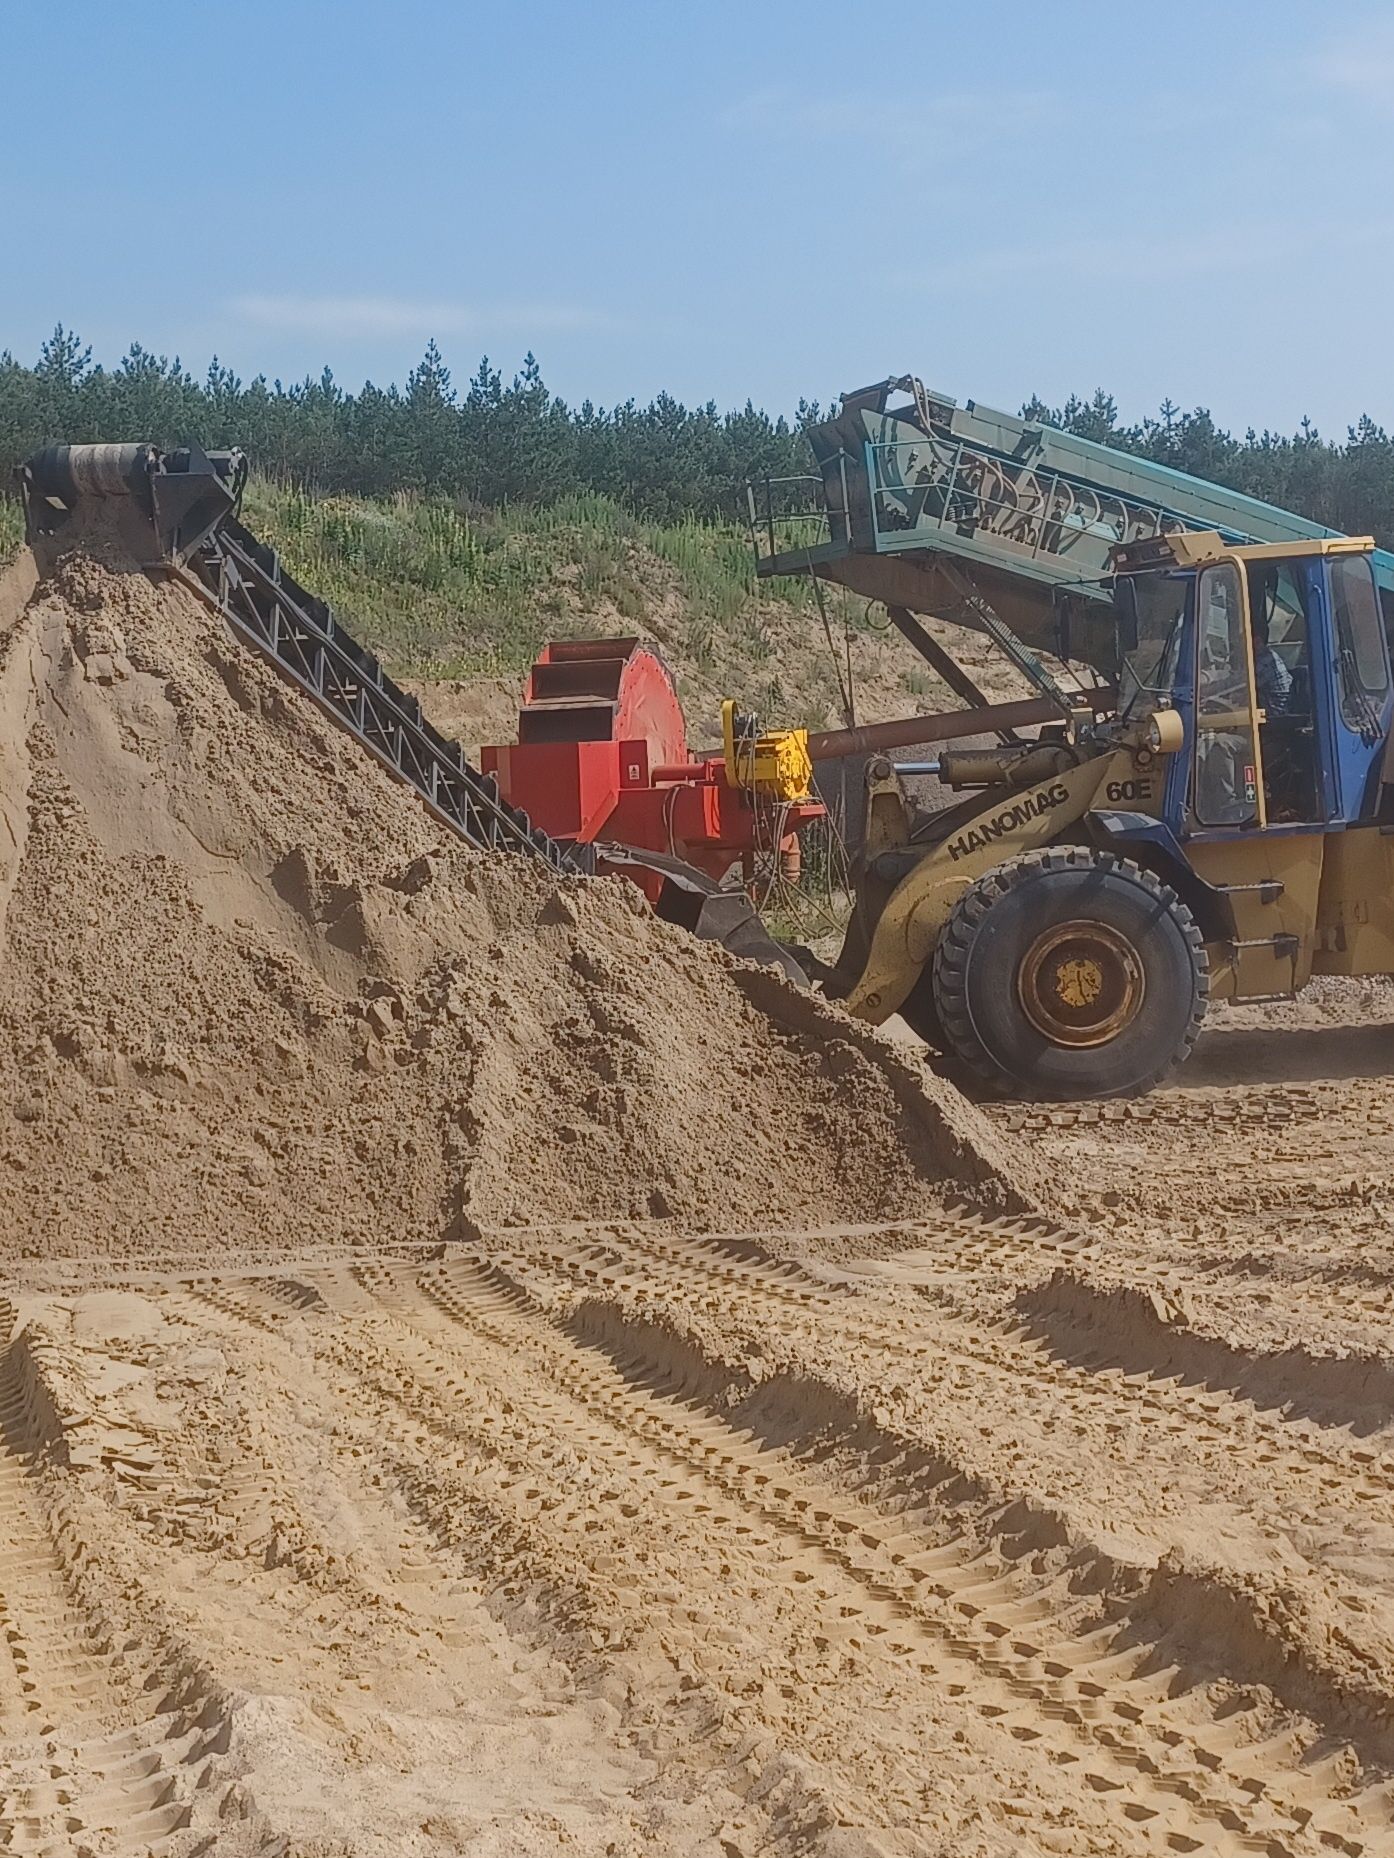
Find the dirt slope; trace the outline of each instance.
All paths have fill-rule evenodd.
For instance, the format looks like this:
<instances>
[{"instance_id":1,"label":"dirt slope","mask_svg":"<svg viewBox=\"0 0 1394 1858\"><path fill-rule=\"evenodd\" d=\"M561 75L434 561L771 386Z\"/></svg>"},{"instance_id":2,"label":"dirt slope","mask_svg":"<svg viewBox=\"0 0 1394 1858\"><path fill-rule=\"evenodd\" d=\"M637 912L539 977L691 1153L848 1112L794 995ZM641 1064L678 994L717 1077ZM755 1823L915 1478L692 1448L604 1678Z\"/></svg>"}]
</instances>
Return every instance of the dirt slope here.
<instances>
[{"instance_id":1,"label":"dirt slope","mask_svg":"<svg viewBox=\"0 0 1394 1858\"><path fill-rule=\"evenodd\" d=\"M233 1245L436 1237L464 1221L674 1211L692 1218L911 1209L949 1184L1007 1203L1020 1193L999 1143L980 1117L845 1023L651 919L627 884L557 882L513 858L483 859L460 847L346 737L241 647L181 587L153 585L108 541L64 554L0 643L5 739L0 801L10 831L0 871L0 1081L14 1109L0 1135L0 1211L11 1247L45 1253L154 1247L189 1255Z\"/></svg>"},{"instance_id":2,"label":"dirt slope","mask_svg":"<svg viewBox=\"0 0 1394 1858\"><path fill-rule=\"evenodd\" d=\"M847 678L845 657L831 658L817 614L776 600L757 602L736 624L714 637L711 659L695 660L686 644L687 626L679 597L660 577L651 580L640 617L624 615L602 600L565 610L556 625L557 636L641 637L655 645L676 677L693 750L719 743L721 700L732 695L773 722L840 729L845 723L837 677ZM888 622L854 631L848 643L840 619L833 632L840 651L850 653L855 718L861 724L962 708L960 700ZM435 724L470 747L516 741L522 674L407 679ZM1024 677L975 632L929 617L925 628L960 661L991 702L1014 700L1033 694Z\"/></svg>"}]
</instances>

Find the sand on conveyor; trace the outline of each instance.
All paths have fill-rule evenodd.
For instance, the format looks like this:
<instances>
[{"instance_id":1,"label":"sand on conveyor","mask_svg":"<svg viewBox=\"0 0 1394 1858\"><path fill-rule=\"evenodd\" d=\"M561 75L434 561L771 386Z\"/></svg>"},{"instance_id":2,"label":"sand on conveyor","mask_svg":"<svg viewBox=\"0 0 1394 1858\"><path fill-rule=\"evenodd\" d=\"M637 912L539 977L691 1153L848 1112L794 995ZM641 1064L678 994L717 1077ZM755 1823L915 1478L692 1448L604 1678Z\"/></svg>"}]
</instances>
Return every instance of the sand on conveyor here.
<instances>
[{"instance_id":1,"label":"sand on conveyor","mask_svg":"<svg viewBox=\"0 0 1394 1858\"><path fill-rule=\"evenodd\" d=\"M183 586L137 568L112 521L89 518L36 567L27 556L7 578L0 642L0 1221L12 1257L158 1252L196 1258L260 1247L434 1239L484 1223L671 1214L724 1229L755 1218L818 1222L908 1213L947 1191L1020 1208L1031 1189L978 1111L839 1013L651 918L636 891L618 880L560 879L516 857L475 855Z\"/></svg>"}]
</instances>

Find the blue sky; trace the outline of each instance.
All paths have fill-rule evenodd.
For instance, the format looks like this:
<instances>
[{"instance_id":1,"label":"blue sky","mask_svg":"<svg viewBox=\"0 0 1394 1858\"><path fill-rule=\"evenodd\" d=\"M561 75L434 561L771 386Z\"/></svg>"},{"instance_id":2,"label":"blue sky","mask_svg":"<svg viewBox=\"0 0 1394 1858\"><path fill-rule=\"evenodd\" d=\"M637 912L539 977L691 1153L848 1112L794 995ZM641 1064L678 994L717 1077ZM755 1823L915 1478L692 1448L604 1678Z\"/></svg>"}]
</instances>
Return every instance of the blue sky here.
<instances>
[{"instance_id":1,"label":"blue sky","mask_svg":"<svg viewBox=\"0 0 1394 1858\"><path fill-rule=\"evenodd\" d=\"M213 352L242 372L295 378L328 362L346 385L403 378L434 334L461 383L484 351L509 373L531 346L556 392L603 402L657 392L782 409L899 371L999 407L1106 385L1131 417L1172 399L1210 407L1224 424L1292 426L1306 412L1334 436L1363 410L1394 426L1394 6L1174 0L1165 8L1060 0L1050 4L792 0L503 5L406 0L304 0L21 6L4 7L0 107L8 155L0 170L9 262L0 273L0 344L27 360L60 317L113 362L134 339L202 370Z\"/></svg>"}]
</instances>

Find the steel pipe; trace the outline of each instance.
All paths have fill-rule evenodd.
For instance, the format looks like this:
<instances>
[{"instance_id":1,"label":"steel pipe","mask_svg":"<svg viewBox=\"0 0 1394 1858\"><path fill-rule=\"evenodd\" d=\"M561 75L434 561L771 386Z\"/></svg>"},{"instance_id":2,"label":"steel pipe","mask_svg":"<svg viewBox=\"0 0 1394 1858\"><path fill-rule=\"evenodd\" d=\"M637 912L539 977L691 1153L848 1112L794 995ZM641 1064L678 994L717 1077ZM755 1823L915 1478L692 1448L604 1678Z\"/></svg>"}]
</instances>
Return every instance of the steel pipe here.
<instances>
[{"instance_id":1,"label":"steel pipe","mask_svg":"<svg viewBox=\"0 0 1394 1858\"><path fill-rule=\"evenodd\" d=\"M811 760L818 763L905 746L956 739L1062 720L1058 704L1043 698L1034 698L964 710L899 719L852 728L810 734L807 747ZM1102 689L1088 693L1095 710L1113 707L1114 692Z\"/></svg>"}]
</instances>

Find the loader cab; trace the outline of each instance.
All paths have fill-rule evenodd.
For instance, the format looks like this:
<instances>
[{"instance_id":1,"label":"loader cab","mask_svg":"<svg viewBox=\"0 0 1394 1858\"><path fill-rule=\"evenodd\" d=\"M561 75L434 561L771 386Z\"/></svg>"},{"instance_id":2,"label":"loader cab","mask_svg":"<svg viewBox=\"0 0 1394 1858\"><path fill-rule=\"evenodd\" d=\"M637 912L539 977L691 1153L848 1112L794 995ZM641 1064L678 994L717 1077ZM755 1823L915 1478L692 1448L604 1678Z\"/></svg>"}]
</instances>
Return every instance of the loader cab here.
<instances>
[{"instance_id":1,"label":"loader cab","mask_svg":"<svg viewBox=\"0 0 1394 1858\"><path fill-rule=\"evenodd\" d=\"M1369 540L1331 539L1285 545L1229 546L1216 534L1187 533L1148 540L1117 552L1115 594L1120 670L1120 711L1129 720L1168 707L1180 713L1186 740L1168 767L1161 814L1177 837L1194 840L1265 831L1322 832L1376 817L1393 702L1390 657Z\"/></svg>"}]
</instances>

